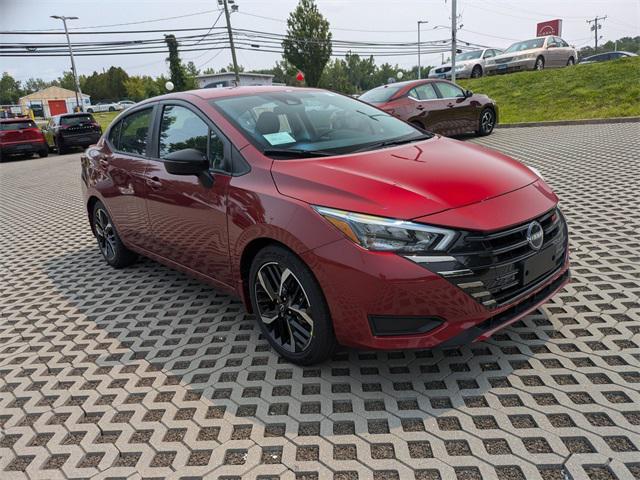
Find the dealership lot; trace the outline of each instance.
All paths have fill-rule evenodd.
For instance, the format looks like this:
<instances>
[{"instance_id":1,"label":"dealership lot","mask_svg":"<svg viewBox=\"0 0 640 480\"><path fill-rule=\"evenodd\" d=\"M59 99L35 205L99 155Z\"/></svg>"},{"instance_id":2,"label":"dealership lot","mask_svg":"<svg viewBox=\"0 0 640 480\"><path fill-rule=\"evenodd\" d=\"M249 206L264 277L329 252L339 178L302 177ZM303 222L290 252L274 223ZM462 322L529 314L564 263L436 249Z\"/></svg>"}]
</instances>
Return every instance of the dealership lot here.
<instances>
[{"instance_id":1,"label":"dealership lot","mask_svg":"<svg viewBox=\"0 0 640 480\"><path fill-rule=\"evenodd\" d=\"M0 273L5 290L0 298L0 478L156 478L411 479L628 479L640 477L640 217L638 194L640 187L640 123L501 129L477 142L504 152L540 170L559 196L570 227L573 282L542 309L487 341L459 349L410 352L339 352L331 363L303 369L286 363L273 353L239 302L201 283L146 259L120 272L106 267L91 236L81 199L78 154L0 164Z\"/></svg>"}]
</instances>

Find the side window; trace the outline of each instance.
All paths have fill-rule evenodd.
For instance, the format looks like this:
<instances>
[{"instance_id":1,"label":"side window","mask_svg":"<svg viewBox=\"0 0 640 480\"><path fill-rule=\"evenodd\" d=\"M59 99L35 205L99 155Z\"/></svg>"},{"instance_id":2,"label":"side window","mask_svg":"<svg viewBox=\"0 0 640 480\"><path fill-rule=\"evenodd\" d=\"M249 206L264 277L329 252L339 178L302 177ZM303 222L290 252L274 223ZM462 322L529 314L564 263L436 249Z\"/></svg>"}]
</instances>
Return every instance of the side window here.
<instances>
[{"instance_id":1,"label":"side window","mask_svg":"<svg viewBox=\"0 0 640 480\"><path fill-rule=\"evenodd\" d=\"M484 55L484 58L490 58L496 55L494 50L487 50Z\"/></svg>"},{"instance_id":2,"label":"side window","mask_svg":"<svg viewBox=\"0 0 640 480\"><path fill-rule=\"evenodd\" d=\"M120 150L120 143L119 145L120 137L120 129L122 122L118 122L117 124L112 127L111 128L108 137L108 141L113 145L116 150Z\"/></svg>"},{"instance_id":3,"label":"side window","mask_svg":"<svg viewBox=\"0 0 640 480\"><path fill-rule=\"evenodd\" d=\"M556 41L554 37L548 37L547 42L547 47L557 47L557 45Z\"/></svg>"},{"instance_id":4,"label":"side window","mask_svg":"<svg viewBox=\"0 0 640 480\"><path fill-rule=\"evenodd\" d=\"M145 155L147 147L150 123L153 109L149 108L144 110L138 111L131 114L124 118L120 123L120 130L118 150L126 153L130 153L140 155Z\"/></svg>"},{"instance_id":5,"label":"side window","mask_svg":"<svg viewBox=\"0 0 640 480\"><path fill-rule=\"evenodd\" d=\"M437 82L437 87L440 93L442 98L457 98L464 97L464 93L462 89L455 85L449 83L441 82Z\"/></svg>"},{"instance_id":6,"label":"side window","mask_svg":"<svg viewBox=\"0 0 640 480\"><path fill-rule=\"evenodd\" d=\"M569 47L568 43L561 38L557 38L558 44L562 47Z\"/></svg>"},{"instance_id":7,"label":"side window","mask_svg":"<svg viewBox=\"0 0 640 480\"><path fill-rule=\"evenodd\" d=\"M417 91L415 87L408 92L408 96L413 99L418 100L419 100L419 96Z\"/></svg>"},{"instance_id":8,"label":"side window","mask_svg":"<svg viewBox=\"0 0 640 480\"><path fill-rule=\"evenodd\" d=\"M437 99L438 97L432 84L428 83L426 84L420 85L414 89L417 91L420 100L430 100Z\"/></svg>"},{"instance_id":9,"label":"side window","mask_svg":"<svg viewBox=\"0 0 640 480\"><path fill-rule=\"evenodd\" d=\"M212 168L220 170L224 168L224 145L222 141L199 116L186 107L169 105L164 107L160 126L159 147L159 155L161 159L173 152L191 148L200 151L202 155L209 158Z\"/></svg>"}]
</instances>

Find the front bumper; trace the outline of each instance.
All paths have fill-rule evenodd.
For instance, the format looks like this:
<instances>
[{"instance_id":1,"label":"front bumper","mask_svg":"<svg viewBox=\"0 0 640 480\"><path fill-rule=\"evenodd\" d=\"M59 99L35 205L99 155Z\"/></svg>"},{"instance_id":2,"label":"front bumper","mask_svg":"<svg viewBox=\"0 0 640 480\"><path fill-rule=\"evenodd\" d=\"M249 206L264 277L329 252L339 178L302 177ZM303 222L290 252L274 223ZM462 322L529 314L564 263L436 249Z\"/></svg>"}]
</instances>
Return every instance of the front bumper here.
<instances>
[{"instance_id":1,"label":"front bumper","mask_svg":"<svg viewBox=\"0 0 640 480\"><path fill-rule=\"evenodd\" d=\"M510 61L510 62L487 65L485 68L486 73L490 75L493 74L499 74L517 72L515 71L534 70L536 58L526 58L528 59L514 60Z\"/></svg>"},{"instance_id":2,"label":"front bumper","mask_svg":"<svg viewBox=\"0 0 640 480\"><path fill-rule=\"evenodd\" d=\"M484 340L496 331L518 320L545 302L569 281L569 261L566 235L561 239L556 236L555 244L560 240L564 243L562 256L557 258L552 268L532 281L510 289L497 275L481 273L478 277L469 279L449 278L436 267L439 262L420 264L393 253L373 252L363 249L346 239L303 253L303 259L312 269L322 288L331 312L336 337L341 344L357 348L390 349L430 348L441 344L450 346ZM524 279L524 265L532 255L525 253L521 260L516 260ZM504 276L504 266L489 266ZM491 290L494 300L482 290ZM554 247L554 239L544 246ZM497 293L496 286L507 289ZM524 218L534 219L539 216L535 214ZM541 262L544 249L539 252Z\"/></svg>"}]
</instances>

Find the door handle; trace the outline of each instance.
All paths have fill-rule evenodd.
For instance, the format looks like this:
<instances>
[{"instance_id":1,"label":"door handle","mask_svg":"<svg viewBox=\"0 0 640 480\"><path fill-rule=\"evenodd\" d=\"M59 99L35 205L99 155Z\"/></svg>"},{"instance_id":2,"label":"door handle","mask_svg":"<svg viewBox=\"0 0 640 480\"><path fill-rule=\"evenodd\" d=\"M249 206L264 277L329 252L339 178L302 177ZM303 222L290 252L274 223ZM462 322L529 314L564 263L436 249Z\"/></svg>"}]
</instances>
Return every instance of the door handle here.
<instances>
[{"instance_id":1,"label":"door handle","mask_svg":"<svg viewBox=\"0 0 640 480\"><path fill-rule=\"evenodd\" d=\"M425 109L424 108L424 106L419 104L419 105L416 106L416 109L421 110Z\"/></svg>"},{"instance_id":2,"label":"door handle","mask_svg":"<svg viewBox=\"0 0 640 480\"><path fill-rule=\"evenodd\" d=\"M453 103L449 103L448 105L447 103L447 107L452 108L454 107L454 104Z\"/></svg>"},{"instance_id":3,"label":"door handle","mask_svg":"<svg viewBox=\"0 0 640 480\"><path fill-rule=\"evenodd\" d=\"M150 188L155 189L159 189L162 187L162 183L160 181L159 177L155 176L154 177L146 179L146 183Z\"/></svg>"}]
</instances>

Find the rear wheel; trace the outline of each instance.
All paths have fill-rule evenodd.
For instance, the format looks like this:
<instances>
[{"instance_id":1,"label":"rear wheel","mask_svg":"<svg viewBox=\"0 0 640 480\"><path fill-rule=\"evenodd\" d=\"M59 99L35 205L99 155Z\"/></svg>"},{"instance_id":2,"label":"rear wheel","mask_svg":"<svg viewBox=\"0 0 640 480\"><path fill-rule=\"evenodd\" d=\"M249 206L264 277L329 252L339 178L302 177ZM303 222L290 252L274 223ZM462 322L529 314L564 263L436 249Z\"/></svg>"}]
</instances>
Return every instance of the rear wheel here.
<instances>
[{"instance_id":1,"label":"rear wheel","mask_svg":"<svg viewBox=\"0 0 640 480\"><path fill-rule=\"evenodd\" d=\"M483 73L482 68L480 65L475 65L472 70L471 77L473 78L477 78L482 77Z\"/></svg>"},{"instance_id":2,"label":"rear wheel","mask_svg":"<svg viewBox=\"0 0 640 480\"><path fill-rule=\"evenodd\" d=\"M486 136L491 134L495 126L496 120L496 116L494 110L490 108L486 108L481 111L479 122L479 127L476 133L479 136Z\"/></svg>"},{"instance_id":3,"label":"rear wheel","mask_svg":"<svg viewBox=\"0 0 640 480\"><path fill-rule=\"evenodd\" d=\"M109 107L108 111L111 112L115 111L115 108L113 107Z\"/></svg>"},{"instance_id":4,"label":"rear wheel","mask_svg":"<svg viewBox=\"0 0 640 480\"><path fill-rule=\"evenodd\" d=\"M309 268L292 252L280 246L269 246L258 252L252 263L249 275L249 288L252 307L263 333L271 345L281 356L294 363L306 365L317 363L327 359L331 356L336 346L330 314L320 287Z\"/></svg>"},{"instance_id":5,"label":"rear wheel","mask_svg":"<svg viewBox=\"0 0 640 480\"><path fill-rule=\"evenodd\" d=\"M48 147L46 147L42 149L38 152L39 157L42 158L47 157L49 153L49 151Z\"/></svg>"},{"instance_id":6,"label":"rear wheel","mask_svg":"<svg viewBox=\"0 0 640 480\"><path fill-rule=\"evenodd\" d=\"M117 269L125 267L134 263L137 259L137 255L125 247L121 240L115 227L106 209L102 203L98 201L93 207L92 224L93 229L100 250L107 263Z\"/></svg>"},{"instance_id":7,"label":"rear wheel","mask_svg":"<svg viewBox=\"0 0 640 480\"><path fill-rule=\"evenodd\" d=\"M534 67L535 70L543 70L545 66L545 62L543 57L541 56L536 59L536 61Z\"/></svg>"},{"instance_id":8,"label":"rear wheel","mask_svg":"<svg viewBox=\"0 0 640 480\"><path fill-rule=\"evenodd\" d=\"M69 149L65 146L64 139L58 137L54 139L54 143L58 154L61 155L68 153Z\"/></svg>"},{"instance_id":9,"label":"rear wheel","mask_svg":"<svg viewBox=\"0 0 640 480\"><path fill-rule=\"evenodd\" d=\"M573 66L575 63L575 61L573 57L570 57L568 60L566 65L569 66Z\"/></svg>"}]
</instances>

